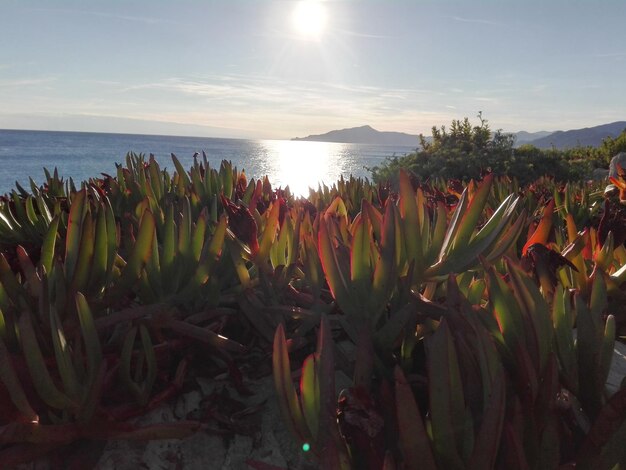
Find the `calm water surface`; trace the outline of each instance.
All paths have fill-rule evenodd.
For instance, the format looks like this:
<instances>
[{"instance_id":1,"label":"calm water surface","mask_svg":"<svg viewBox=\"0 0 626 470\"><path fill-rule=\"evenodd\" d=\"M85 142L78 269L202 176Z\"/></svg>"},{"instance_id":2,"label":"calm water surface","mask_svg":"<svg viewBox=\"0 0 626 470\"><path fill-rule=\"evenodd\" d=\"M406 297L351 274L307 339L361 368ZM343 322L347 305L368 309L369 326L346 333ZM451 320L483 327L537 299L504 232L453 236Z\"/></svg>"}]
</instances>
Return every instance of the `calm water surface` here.
<instances>
[{"instance_id":1,"label":"calm water surface","mask_svg":"<svg viewBox=\"0 0 626 470\"><path fill-rule=\"evenodd\" d=\"M43 168L58 169L60 175L80 181L105 173L115 174L115 163L122 162L127 152L154 154L161 166L172 172L173 166L170 156L173 152L187 169L192 165L194 153L205 151L211 165L217 168L223 159L230 160L240 169L245 169L248 177L258 178L267 175L274 187L289 185L293 193L301 195L308 194L308 187L317 188L318 183L332 184L342 176L370 177L366 168L381 164L387 156L405 154L415 149L411 147L273 140L251 140L119 134L35 131L0 130L0 194L11 191L17 181L25 187L29 187L28 178L32 177L38 185L44 180Z\"/></svg>"}]
</instances>

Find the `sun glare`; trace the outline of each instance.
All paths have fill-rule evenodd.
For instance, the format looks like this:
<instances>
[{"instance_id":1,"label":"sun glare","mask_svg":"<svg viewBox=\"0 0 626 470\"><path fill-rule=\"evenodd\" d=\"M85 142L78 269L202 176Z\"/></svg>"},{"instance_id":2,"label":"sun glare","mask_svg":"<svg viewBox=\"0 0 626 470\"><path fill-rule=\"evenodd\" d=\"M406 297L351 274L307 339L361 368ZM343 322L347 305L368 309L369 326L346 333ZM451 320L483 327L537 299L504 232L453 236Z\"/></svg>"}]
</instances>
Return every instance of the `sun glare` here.
<instances>
[{"instance_id":1,"label":"sun glare","mask_svg":"<svg viewBox=\"0 0 626 470\"><path fill-rule=\"evenodd\" d=\"M337 181L342 173L341 165L334 164L332 156L341 153L341 149L345 144L321 142L293 141L263 141L267 152L266 159L270 162L265 172L275 175L272 184L276 187L284 188L288 185L292 194L299 196L308 196L310 187L316 189L321 182Z\"/></svg>"},{"instance_id":2,"label":"sun glare","mask_svg":"<svg viewBox=\"0 0 626 470\"><path fill-rule=\"evenodd\" d=\"M321 1L311 0L304 0L298 2L292 14L292 24L297 33L304 38L309 39L319 39L325 28L327 20L327 12L325 7Z\"/></svg>"}]
</instances>

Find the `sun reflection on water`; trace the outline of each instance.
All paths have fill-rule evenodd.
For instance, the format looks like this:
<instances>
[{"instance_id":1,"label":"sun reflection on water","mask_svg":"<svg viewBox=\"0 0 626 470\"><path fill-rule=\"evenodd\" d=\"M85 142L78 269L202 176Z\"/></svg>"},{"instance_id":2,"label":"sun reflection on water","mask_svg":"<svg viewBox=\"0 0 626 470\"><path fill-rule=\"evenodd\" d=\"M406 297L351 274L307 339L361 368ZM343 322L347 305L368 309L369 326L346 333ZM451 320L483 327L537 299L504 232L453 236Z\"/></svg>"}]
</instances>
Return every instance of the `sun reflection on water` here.
<instances>
[{"instance_id":1,"label":"sun reflection on water","mask_svg":"<svg viewBox=\"0 0 626 470\"><path fill-rule=\"evenodd\" d=\"M297 196L304 196L308 195L310 187L316 189L321 182L328 184L336 182L342 173L342 165L338 158L346 144L321 142L295 141L269 141L263 141L266 152L266 166L264 173L273 175L272 184L275 188L289 186L292 193Z\"/></svg>"}]
</instances>

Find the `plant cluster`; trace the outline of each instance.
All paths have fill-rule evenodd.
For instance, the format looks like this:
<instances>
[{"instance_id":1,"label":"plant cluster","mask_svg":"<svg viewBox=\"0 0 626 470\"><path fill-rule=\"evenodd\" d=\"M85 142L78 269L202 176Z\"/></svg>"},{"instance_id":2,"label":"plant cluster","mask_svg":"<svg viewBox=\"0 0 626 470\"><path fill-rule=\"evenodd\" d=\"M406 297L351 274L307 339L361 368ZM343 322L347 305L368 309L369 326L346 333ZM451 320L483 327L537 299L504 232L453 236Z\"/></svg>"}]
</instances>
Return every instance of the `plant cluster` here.
<instances>
[{"instance_id":1,"label":"plant cluster","mask_svg":"<svg viewBox=\"0 0 626 470\"><path fill-rule=\"evenodd\" d=\"M487 121L479 114L480 125L472 125L468 118L453 121L449 127L432 127L432 136L428 139L420 135L421 145L415 152L399 157L390 157L381 165L371 169L375 181L390 181L397 185L399 169L409 170L422 181L437 177L467 181L478 178L485 172L491 172L515 179L525 186L540 178L549 175L559 181L580 181L591 177L594 168L608 168L611 158L621 151L626 151L626 129L618 138L606 138L600 147L580 147L564 150L550 149L544 150L527 143L516 148L513 135L490 130Z\"/></svg>"},{"instance_id":2,"label":"plant cluster","mask_svg":"<svg viewBox=\"0 0 626 470\"><path fill-rule=\"evenodd\" d=\"M288 190L274 190L267 179L251 180L227 162L213 170L204 156L187 171L173 155L174 173L161 169L155 159L130 154L114 175L75 184L48 173L43 187L19 188L0 200L0 461L7 466L61 449L80 439L154 439L186 436L212 426L205 419L142 427L127 422L179 394L192 374L228 374L238 388L271 354L271 367L285 423L322 468L554 468L572 463L585 468L611 468L626 461L622 444L626 439L626 388L608 391L605 387L616 335L624 334L626 263L621 214L600 192L579 184L559 185L547 178L525 187L490 173L468 184L438 179L423 184L400 171L398 190L352 178L312 190L308 198L294 198ZM338 369L352 378L352 386L337 394L334 377Z\"/></svg>"}]
</instances>

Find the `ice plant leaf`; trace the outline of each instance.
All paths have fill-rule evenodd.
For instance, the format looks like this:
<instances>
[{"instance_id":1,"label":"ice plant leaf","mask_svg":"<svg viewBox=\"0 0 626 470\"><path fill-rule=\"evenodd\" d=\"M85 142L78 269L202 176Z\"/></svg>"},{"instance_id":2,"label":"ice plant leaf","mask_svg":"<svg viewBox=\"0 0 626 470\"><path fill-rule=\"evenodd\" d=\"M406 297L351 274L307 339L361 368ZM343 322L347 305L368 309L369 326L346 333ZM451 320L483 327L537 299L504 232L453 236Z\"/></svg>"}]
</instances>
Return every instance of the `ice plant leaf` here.
<instances>
[{"instance_id":1,"label":"ice plant leaf","mask_svg":"<svg viewBox=\"0 0 626 470\"><path fill-rule=\"evenodd\" d=\"M491 308L506 343L510 350L514 350L522 340L524 333L524 326L519 306L516 301L511 300L515 298L513 292L510 288L500 277L493 267L489 267L487 271L487 283Z\"/></svg>"},{"instance_id":2,"label":"ice plant leaf","mask_svg":"<svg viewBox=\"0 0 626 470\"><path fill-rule=\"evenodd\" d=\"M428 343L427 358L429 377L429 390L433 445L438 463L442 468L457 469L463 469L464 465L459 451L463 443L465 407L459 367L456 356L456 352L447 320L443 319Z\"/></svg>"},{"instance_id":3,"label":"ice plant leaf","mask_svg":"<svg viewBox=\"0 0 626 470\"><path fill-rule=\"evenodd\" d=\"M528 250L533 244L538 243L543 245L547 245L552 225L552 221L555 204L554 198L548 203L544 208L542 217L532 236L529 237L522 250L522 255L526 255Z\"/></svg>"},{"instance_id":4,"label":"ice plant leaf","mask_svg":"<svg viewBox=\"0 0 626 470\"><path fill-rule=\"evenodd\" d=\"M485 255L488 262L496 262L516 243L524 228L526 223L526 215L527 217L526 209L523 209L519 215L515 216L515 222L506 229L506 231L499 232L497 236L488 249Z\"/></svg>"},{"instance_id":5,"label":"ice plant leaf","mask_svg":"<svg viewBox=\"0 0 626 470\"><path fill-rule=\"evenodd\" d=\"M94 319L86 299L83 294L77 292L75 300L77 311L82 333L82 337L84 341L88 368L87 367L89 385L91 384L99 370L102 359L102 350L98 334L95 326Z\"/></svg>"},{"instance_id":6,"label":"ice plant leaf","mask_svg":"<svg viewBox=\"0 0 626 470\"><path fill-rule=\"evenodd\" d=\"M178 252L181 256L181 260L186 269L186 266L189 262L192 248L191 243L191 227L192 223L191 216L191 210L189 198L185 197L181 202L182 206L181 216L178 225Z\"/></svg>"},{"instance_id":7,"label":"ice plant leaf","mask_svg":"<svg viewBox=\"0 0 626 470\"><path fill-rule=\"evenodd\" d=\"M94 246L94 225L89 207L87 207L81 228L80 235L80 241L78 251L78 255L74 272L74 276L72 282L74 289L79 290L84 290L86 284L88 279L89 271L92 261Z\"/></svg>"},{"instance_id":8,"label":"ice plant leaf","mask_svg":"<svg viewBox=\"0 0 626 470\"><path fill-rule=\"evenodd\" d=\"M42 244L40 263L45 269L47 273L50 273L52 268L54 258L56 242L58 234L59 215L55 215L50 224L47 231Z\"/></svg>"},{"instance_id":9,"label":"ice plant leaf","mask_svg":"<svg viewBox=\"0 0 626 470\"><path fill-rule=\"evenodd\" d=\"M162 253L160 261L162 276L164 280L173 278L177 243L177 226L174 217L174 209L171 203L167 207L165 217L165 224L163 230Z\"/></svg>"},{"instance_id":10,"label":"ice plant leaf","mask_svg":"<svg viewBox=\"0 0 626 470\"><path fill-rule=\"evenodd\" d=\"M602 384L606 384L614 354L616 331L616 324L614 315L608 315L606 321L600 348L600 362L598 368L598 382Z\"/></svg>"},{"instance_id":11,"label":"ice plant leaf","mask_svg":"<svg viewBox=\"0 0 626 470\"><path fill-rule=\"evenodd\" d=\"M76 266L78 260L80 244L82 223L86 208L85 202L86 196L86 190L84 189L74 195L70 209L66 238L65 249L65 266L67 279L73 279Z\"/></svg>"},{"instance_id":12,"label":"ice plant leaf","mask_svg":"<svg viewBox=\"0 0 626 470\"><path fill-rule=\"evenodd\" d=\"M257 223L248 209L242 205L237 205L222 195L221 198L223 206L228 214L229 218L229 227L238 239L249 247L252 254L256 255L259 250L257 235L258 228Z\"/></svg>"},{"instance_id":13,"label":"ice plant leaf","mask_svg":"<svg viewBox=\"0 0 626 470\"><path fill-rule=\"evenodd\" d=\"M562 254L567 257L576 266L577 272L573 272L572 275L576 281L575 285L579 288L587 283L587 278L586 269L584 269L584 262L582 254L582 245L584 245L584 235L578 233L574 219L571 213L566 215L566 223L569 242L575 246L581 246L580 250L577 251L578 254L568 257L565 250L563 250Z\"/></svg>"},{"instance_id":14,"label":"ice plant leaf","mask_svg":"<svg viewBox=\"0 0 626 470\"><path fill-rule=\"evenodd\" d=\"M614 257L614 238L613 233L611 230L606 237L601 249L597 250L595 253L594 260L599 267L604 271L608 271L613 261Z\"/></svg>"},{"instance_id":15,"label":"ice plant leaf","mask_svg":"<svg viewBox=\"0 0 626 470\"><path fill-rule=\"evenodd\" d=\"M97 219L95 229L95 239L93 242L93 251L90 276L87 289L92 290L99 287L105 280L108 267L109 256L108 251L109 246L107 229L106 224L106 210L104 205L99 205L97 213Z\"/></svg>"},{"instance_id":16,"label":"ice plant leaf","mask_svg":"<svg viewBox=\"0 0 626 470\"><path fill-rule=\"evenodd\" d=\"M446 275L455 272L461 272L476 264L480 255L488 259L493 259L498 251L502 252L509 248L515 241L521 230L523 219L520 223L520 215L512 225L512 220L515 215L515 211L521 200L508 197L503 201L483 227L466 245L455 244L454 247L442 248L442 253L437 263L428 268L425 273L426 277ZM505 233L512 238L503 242L498 239L503 237ZM511 233L503 231L508 227L515 230Z\"/></svg>"},{"instance_id":17,"label":"ice plant leaf","mask_svg":"<svg viewBox=\"0 0 626 470\"><path fill-rule=\"evenodd\" d=\"M320 411L318 438L318 443L321 467L340 470L350 468L348 463L345 445L339 434L336 415L337 397L335 387L334 343L327 316L322 314L316 352L319 363L318 375L319 379Z\"/></svg>"},{"instance_id":18,"label":"ice plant leaf","mask_svg":"<svg viewBox=\"0 0 626 470\"><path fill-rule=\"evenodd\" d=\"M377 345L385 349L390 351L396 343L396 342L401 335L416 317L417 314L415 305L409 303L393 313L381 328L377 330L374 336Z\"/></svg>"},{"instance_id":19,"label":"ice plant leaf","mask_svg":"<svg viewBox=\"0 0 626 470\"><path fill-rule=\"evenodd\" d=\"M359 301L368 295L368 287L371 283L372 268L371 263L370 250L371 236L368 227L367 219L360 214L353 224L353 235L350 253L351 269L351 283L355 290L355 300Z\"/></svg>"},{"instance_id":20,"label":"ice plant leaf","mask_svg":"<svg viewBox=\"0 0 626 470\"><path fill-rule=\"evenodd\" d=\"M549 305L532 279L524 272L507 258L505 262L518 304L525 321L525 336L527 348L534 361L538 372L542 371L546 363L551 348L552 334Z\"/></svg>"},{"instance_id":21,"label":"ice plant leaf","mask_svg":"<svg viewBox=\"0 0 626 470\"><path fill-rule=\"evenodd\" d=\"M199 285L205 284L211 275L222 251L226 234L227 224L226 216L223 214L220 218L219 222L214 231L205 253L198 264L195 276L196 283Z\"/></svg>"},{"instance_id":22,"label":"ice plant leaf","mask_svg":"<svg viewBox=\"0 0 626 470\"><path fill-rule=\"evenodd\" d=\"M566 377L566 385L576 396L578 393L578 366L576 356L576 351L572 331L573 321L571 307L569 303L569 295L565 290L562 285L558 284L555 290L552 305L552 318L554 329L554 340L556 344L556 350L562 370L562 374Z\"/></svg>"},{"instance_id":23,"label":"ice plant leaf","mask_svg":"<svg viewBox=\"0 0 626 470\"><path fill-rule=\"evenodd\" d=\"M604 383L599 383L599 374L598 366L600 362L601 331L599 330L599 326L593 317L590 308L588 307L580 294L576 293L574 298L576 311L577 333L577 340L578 374L580 379L579 386L579 397L582 403L593 417L599 411L601 404L601 394L604 387Z\"/></svg>"},{"instance_id":24,"label":"ice plant leaf","mask_svg":"<svg viewBox=\"0 0 626 470\"><path fill-rule=\"evenodd\" d=\"M157 367L156 358L152 341L149 333L145 325L141 324L139 328L141 342L142 344L144 356L146 363L146 373L142 385L142 391L146 401L149 399L157 374Z\"/></svg>"},{"instance_id":25,"label":"ice plant leaf","mask_svg":"<svg viewBox=\"0 0 626 470\"><path fill-rule=\"evenodd\" d=\"M320 398L319 381L317 360L314 354L310 354L303 363L300 387L301 390L300 397L302 404L302 408L307 425L313 439L316 440L318 436L320 407Z\"/></svg>"},{"instance_id":26,"label":"ice plant leaf","mask_svg":"<svg viewBox=\"0 0 626 470\"><path fill-rule=\"evenodd\" d=\"M447 222L447 211L444 203L440 201L437 201L436 206L434 227L432 231L430 246L426 251L425 258L426 263L431 264L434 262L441 251L446 237Z\"/></svg>"},{"instance_id":27,"label":"ice plant leaf","mask_svg":"<svg viewBox=\"0 0 626 470\"><path fill-rule=\"evenodd\" d=\"M467 469L485 469L494 468L499 449L505 414L506 396L506 383L502 368L499 368L491 383L491 393L484 403L484 412L480 429L477 434L475 444L469 460L467 464Z\"/></svg>"},{"instance_id":28,"label":"ice plant leaf","mask_svg":"<svg viewBox=\"0 0 626 470\"><path fill-rule=\"evenodd\" d=\"M141 406L147 404L147 398L143 392L142 388L134 381L131 373L131 369L133 360L133 350L138 327L134 326L127 332L122 345L122 350L120 354L120 363L119 370L122 381ZM141 367L141 361L136 361L140 363L136 367Z\"/></svg>"},{"instance_id":29,"label":"ice plant leaf","mask_svg":"<svg viewBox=\"0 0 626 470\"><path fill-rule=\"evenodd\" d=\"M404 467L408 470L430 469L435 470L437 469L431 447L430 441L425 429L421 413L417 404L412 390L399 366L395 366L394 373L395 383L396 417L398 421L398 426L400 445L403 456Z\"/></svg>"},{"instance_id":30,"label":"ice plant leaf","mask_svg":"<svg viewBox=\"0 0 626 470\"><path fill-rule=\"evenodd\" d=\"M65 410L75 408L75 403L65 394L60 391L55 384L47 368L33 328L31 317L29 311L25 311L20 315L19 322L19 326L20 338L25 359L35 388L41 398L50 406L58 409Z\"/></svg>"},{"instance_id":31,"label":"ice plant leaf","mask_svg":"<svg viewBox=\"0 0 626 470\"><path fill-rule=\"evenodd\" d=\"M104 202L105 208L105 213L108 249L107 250L107 283L111 280L114 265L117 255L117 248L119 244L117 237L117 225L111 204L109 199L105 198Z\"/></svg>"},{"instance_id":32,"label":"ice plant leaf","mask_svg":"<svg viewBox=\"0 0 626 470\"><path fill-rule=\"evenodd\" d=\"M25 249L21 245L17 245L16 252L20 267L24 275L24 281L28 282L29 291L33 297L38 297L39 295L40 286L41 282L36 272L35 267Z\"/></svg>"},{"instance_id":33,"label":"ice plant leaf","mask_svg":"<svg viewBox=\"0 0 626 470\"><path fill-rule=\"evenodd\" d=\"M476 228L482 214L490 192L494 176L493 174L489 174L482 181L473 195L466 210L461 215L461 220L453 240L453 247L461 247L467 245L472 235Z\"/></svg>"},{"instance_id":34,"label":"ice plant leaf","mask_svg":"<svg viewBox=\"0 0 626 470\"><path fill-rule=\"evenodd\" d=\"M207 226L206 213L204 210L199 216L194 227L193 226L191 241L191 252L193 260L196 264L199 260L204 246L205 239L205 235Z\"/></svg>"},{"instance_id":35,"label":"ice plant leaf","mask_svg":"<svg viewBox=\"0 0 626 470\"><path fill-rule=\"evenodd\" d=\"M38 422L38 416L32 408L28 400L21 384L18 378L10 355L4 341L0 338L0 379L6 388L13 403L26 420L33 422Z\"/></svg>"},{"instance_id":36,"label":"ice plant leaf","mask_svg":"<svg viewBox=\"0 0 626 470\"><path fill-rule=\"evenodd\" d=\"M413 262L416 270L419 274L423 268L422 239L421 234L421 229L415 193L412 186L408 175L405 170L400 170L400 200L399 200L400 214L403 222L404 236L406 246L407 262Z\"/></svg>"},{"instance_id":37,"label":"ice plant leaf","mask_svg":"<svg viewBox=\"0 0 626 470\"><path fill-rule=\"evenodd\" d=\"M217 350L241 354L246 350L244 346L237 342L232 340L209 329L180 320L169 320L166 324L169 329L181 336L188 337L206 344L210 345Z\"/></svg>"},{"instance_id":38,"label":"ice plant leaf","mask_svg":"<svg viewBox=\"0 0 626 470\"><path fill-rule=\"evenodd\" d=\"M186 188L190 187L191 182L187 173L180 162L176 156L172 152L171 158L175 166L178 176L178 184L179 194L185 194Z\"/></svg>"},{"instance_id":39,"label":"ice plant leaf","mask_svg":"<svg viewBox=\"0 0 626 470\"><path fill-rule=\"evenodd\" d=\"M307 442L310 437L295 389L292 382L290 364L286 340L282 323L277 327L274 338L272 359L274 382L278 397L278 401L284 418L293 434L302 442Z\"/></svg>"},{"instance_id":40,"label":"ice plant leaf","mask_svg":"<svg viewBox=\"0 0 626 470\"><path fill-rule=\"evenodd\" d=\"M50 309L50 323L53 346L57 366L65 391L73 400L77 400L80 396L80 387L78 378L72 360L72 352L68 343L62 326L55 309Z\"/></svg>"},{"instance_id":41,"label":"ice plant leaf","mask_svg":"<svg viewBox=\"0 0 626 470\"><path fill-rule=\"evenodd\" d=\"M267 260L271 246L274 242L276 238L276 234L279 226L280 205L280 199L277 199L272 205L269 215L266 220L264 229L258 249L258 259L263 261Z\"/></svg>"},{"instance_id":42,"label":"ice plant leaf","mask_svg":"<svg viewBox=\"0 0 626 470\"><path fill-rule=\"evenodd\" d=\"M439 255L439 261L443 260L445 257L454 247L453 241L457 233L462 220L463 214L467 209L468 205L468 192L466 188L463 192L452 215L442 243Z\"/></svg>"},{"instance_id":43,"label":"ice plant leaf","mask_svg":"<svg viewBox=\"0 0 626 470\"><path fill-rule=\"evenodd\" d=\"M589 304L592 318L594 322L594 326L599 329L601 328L602 315L608 304L607 298L607 287L602 270L595 268L592 276L593 278L591 293Z\"/></svg>"},{"instance_id":44,"label":"ice plant leaf","mask_svg":"<svg viewBox=\"0 0 626 470\"><path fill-rule=\"evenodd\" d=\"M331 233L330 226L333 222L322 217L319 222L318 243L319 256L325 276L333 296L346 314L357 315L360 313L354 307L353 301L349 292L347 270L349 266L342 266L339 260L337 250L334 245Z\"/></svg>"},{"instance_id":45,"label":"ice plant leaf","mask_svg":"<svg viewBox=\"0 0 626 470\"><path fill-rule=\"evenodd\" d=\"M152 253L152 243L154 243L156 223L153 215L147 208L143 213L140 221L138 235L132 252L125 269L125 274L132 280L139 278L142 267Z\"/></svg>"},{"instance_id":46,"label":"ice plant leaf","mask_svg":"<svg viewBox=\"0 0 626 470\"><path fill-rule=\"evenodd\" d=\"M385 212L383 221L381 246L379 258L377 259L372 284L372 301L369 308L372 316L369 320L371 325L375 325L388 302L392 291L396 284L397 270L395 254L396 250L395 239L396 241L395 232L396 228L395 217L395 210L393 204L388 203Z\"/></svg>"}]
</instances>

